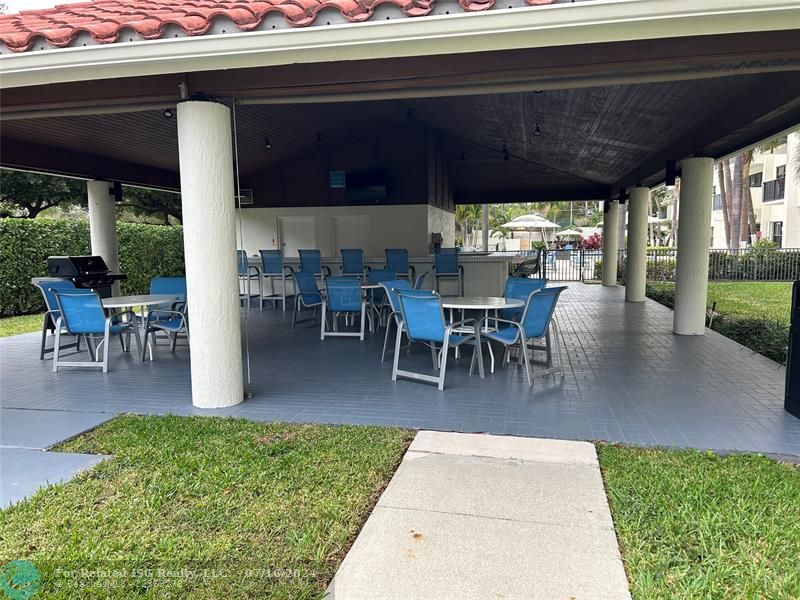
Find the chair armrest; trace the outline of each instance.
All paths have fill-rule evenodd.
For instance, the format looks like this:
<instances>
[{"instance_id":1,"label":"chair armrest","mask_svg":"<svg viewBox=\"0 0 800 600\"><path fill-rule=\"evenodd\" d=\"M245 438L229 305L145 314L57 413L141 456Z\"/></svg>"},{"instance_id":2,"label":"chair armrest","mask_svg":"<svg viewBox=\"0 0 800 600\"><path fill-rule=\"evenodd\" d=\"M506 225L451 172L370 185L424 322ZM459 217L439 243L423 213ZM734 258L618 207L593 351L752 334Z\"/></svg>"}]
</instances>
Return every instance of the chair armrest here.
<instances>
[{"instance_id":1,"label":"chair armrest","mask_svg":"<svg viewBox=\"0 0 800 600\"><path fill-rule=\"evenodd\" d=\"M479 321L487 321L500 322L508 324L519 327L521 325L519 322L507 319L505 319L498 317L491 316L487 317L482 317ZM522 308L524 307L519 307Z\"/></svg>"},{"instance_id":2,"label":"chair armrest","mask_svg":"<svg viewBox=\"0 0 800 600\"><path fill-rule=\"evenodd\" d=\"M166 310L162 309L153 310L148 312L148 321L152 315L170 315L175 316L182 319L185 319L186 315L180 311Z\"/></svg>"},{"instance_id":3,"label":"chair armrest","mask_svg":"<svg viewBox=\"0 0 800 600\"><path fill-rule=\"evenodd\" d=\"M288 269L288 274L294 274L294 270L291 266L287 265L283 265L284 270L284 274L286 274L286 270Z\"/></svg>"},{"instance_id":4,"label":"chair armrest","mask_svg":"<svg viewBox=\"0 0 800 600\"><path fill-rule=\"evenodd\" d=\"M461 327L469 325L474 327L477 326L478 320L476 319L466 319L452 323L446 325L446 329L450 329L451 330L457 327Z\"/></svg>"}]
</instances>

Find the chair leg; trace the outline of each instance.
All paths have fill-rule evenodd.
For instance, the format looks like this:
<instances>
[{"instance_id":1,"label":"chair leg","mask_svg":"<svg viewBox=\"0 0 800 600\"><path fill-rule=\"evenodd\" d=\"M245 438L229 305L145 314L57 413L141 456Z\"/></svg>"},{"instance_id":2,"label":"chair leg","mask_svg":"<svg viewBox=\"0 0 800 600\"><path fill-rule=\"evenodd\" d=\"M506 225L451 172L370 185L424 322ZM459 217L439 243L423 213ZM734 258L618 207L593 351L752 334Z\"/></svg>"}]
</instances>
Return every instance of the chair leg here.
<instances>
[{"instance_id":1,"label":"chair leg","mask_svg":"<svg viewBox=\"0 0 800 600\"><path fill-rule=\"evenodd\" d=\"M145 358L146 351L148 347L148 338L151 333L149 325L149 316L145 319L144 330L144 336L142 346L138 349L140 356L140 362L144 362ZM153 331L153 338L155 341L155 335ZM151 353L151 361L152 359L152 351ZM138 331L137 333L137 339L138 337Z\"/></svg>"},{"instance_id":2,"label":"chair leg","mask_svg":"<svg viewBox=\"0 0 800 600\"><path fill-rule=\"evenodd\" d=\"M570 356L563 341L563 337L557 321L553 320L552 324L553 324L560 371L563 380L565 377L565 373L563 365L562 350L567 357L567 360L569 364L570 371L572 371L572 364Z\"/></svg>"},{"instance_id":3,"label":"chair leg","mask_svg":"<svg viewBox=\"0 0 800 600\"><path fill-rule=\"evenodd\" d=\"M441 351L441 365L439 371L439 376L438 389L442 392L444 389L444 384L446 371L447 361L447 356L449 344L449 341L446 336Z\"/></svg>"},{"instance_id":4,"label":"chair leg","mask_svg":"<svg viewBox=\"0 0 800 600\"><path fill-rule=\"evenodd\" d=\"M53 372L58 372L58 365L60 349L61 323L61 317L59 317L56 323L55 328L55 336L53 352Z\"/></svg>"},{"instance_id":5,"label":"chair leg","mask_svg":"<svg viewBox=\"0 0 800 600\"><path fill-rule=\"evenodd\" d=\"M398 325L395 343L395 350L393 360L392 381L397 381L397 373L399 365L399 358L401 342L401 329Z\"/></svg>"},{"instance_id":6,"label":"chair leg","mask_svg":"<svg viewBox=\"0 0 800 600\"><path fill-rule=\"evenodd\" d=\"M296 295L295 298L293 313L292 318L292 328L295 328L296 324L296 318L298 307L299 300L299 296Z\"/></svg>"},{"instance_id":7,"label":"chair leg","mask_svg":"<svg viewBox=\"0 0 800 600\"><path fill-rule=\"evenodd\" d=\"M94 338L89 335L84 336L87 346L91 361L96 361L96 353L97 347L94 342Z\"/></svg>"},{"instance_id":8,"label":"chair leg","mask_svg":"<svg viewBox=\"0 0 800 600\"><path fill-rule=\"evenodd\" d=\"M385 333L381 358L381 362L385 362L385 355L387 347L391 326L395 319L391 319L386 328Z\"/></svg>"},{"instance_id":9,"label":"chair leg","mask_svg":"<svg viewBox=\"0 0 800 600\"><path fill-rule=\"evenodd\" d=\"M102 372L107 374L108 370L109 349L110 345L110 330L107 324L103 341L104 345L103 352Z\"/></svg>"},{"instance_id":10,"label":"chair leg","mask_svg":"<svg viewBox=\"0 0 800 600\"><path fill-rule=\"evenodd\" d=\"M431 343L431 347L430 345L432 357L433 367L434 370L439 370L439 356L438 354L434 343Z\"/></svg>"},{"instance_id":11,"label":"chair leg","mask_svg":"<svg viewBox=\"0 0 800 600\"><path fill-rule=\"evenodd\" d=\"M520 336L520 343L522 355L526 371L527 379L529 387L532 387L532 382L530 370L530 365L528 353L527 341L522 333Z\"/></svg>"},{"instance_id":12,"label":"chair leg","mask_svg":"<svg viewBox=\"0 0 800 600\"><path fill-rule=\"evenodd\" d=\"M139 331L138 324L134 321L131 327L133 330L136 343L137 352L137 356L143 357L144 348L142 345L141 339ZM143 359L139 361L143 363Z\"/></svg>"},{"instance_id":13,"label":"chair leg","mask_svg":"<svg viewBox=\"0 0 800 600\"><path fill-rule=\"evenodd\" d=\"M323 340L325 339L327 316L326 302L323 302L321 312L322 316L320 326L320 339ZM334 331L335 329L335 324L336 314L333 315L334 321ZM316 314L316 307L315 312Z\"/></svg>"},{"instance_id":14,"label":"chair leg","mask_svg":"<svg viewBox=\"0 0 800 600\"><path fill-rule=\"evenodd\" d=\"M282 309L284 313L286 310L286 281L285 277L286 276L282 277Z\"/></svg>"},{"instance_id":15,"label":"chair leg","mask_svg":"<svg viewBox=\"0 0 800 600\"><path fill-rule=\"evenodd\" d=\"M47 328L49 318L49 314L45 314L43 321L41 342L40 355L40 360L44 359L46 344L46 342L48 327Z\"/></svg>"},{"instance_id":16,"label":"chair leg","mask_svg":"<svg viewBox=\"0 0 800 600\"><path fill-rule=\"evenodd\" d=\"M361 311L360 332L360 341L364 341L365 333L366 309L366 304L362 303Z\"/></svg>"},{"instance_id":17,"label":"chair leg","mask_svg":"<svg viewBox=\"0 0 800 600\"><path fill-rule=\"evenodd\" d=\"M480 379L485 377L483 361L482 354L482 349L480 340L477 336L475 342L470 367L469 374L472 375L475 362L477 356L478 367Z\"/></svg>"}]
</instances>

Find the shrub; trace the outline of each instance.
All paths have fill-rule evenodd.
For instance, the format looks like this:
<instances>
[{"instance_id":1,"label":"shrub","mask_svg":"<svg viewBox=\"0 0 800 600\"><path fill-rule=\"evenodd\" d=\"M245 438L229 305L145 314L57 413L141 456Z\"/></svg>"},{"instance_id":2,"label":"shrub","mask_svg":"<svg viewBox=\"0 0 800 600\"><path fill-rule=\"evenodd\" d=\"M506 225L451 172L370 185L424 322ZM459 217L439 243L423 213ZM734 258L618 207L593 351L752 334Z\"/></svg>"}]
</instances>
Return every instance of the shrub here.
<instances>
[{"instance_id":1,"label":"shrub","mask_svg":"<svg viewBox=\"0 0 800 600\"><path fill-rule=\"evenodd\" d=\"M779 363L783 363L785 359L785 351L789 337L789 323L767 318L748 317L737 315L719 314L714 317L710 328L742 345ZM650 298L669 308L674 309L675 292L673 285L647 285L646 294Z\"/></svg>"},{"instance_id":2,"label":"shrub","mask_svg":"<svg viewBox=\"0 0 800 600\"><path fill-rule=\"evenodd\" d=\"M789 338L789 325L784 322L762 318L750 318L738 316L723 315L716 316L712 323L712 329L750 349L763 355L779 363L784 363L786 357L785 353Z\"/></svg>"},{"instance_id":3,"label":"shrub","mask_svg":"<svg viewBox=\"0 0 800 600\"><path fill-rule=\"evenodd\" d=\"M68 220L0 218L0 316L9 316L43 311L44 307L40 292L30 283L31 278L47 275L46 258L52 255L84 255L90 252L89 226L85 221ZM126 294L147 293L151 277L158 275L182 275L184 271L182 228L141 224L117 223L120 264L120 271L128 275L128 279L122 282L121 291Z\"/></svg>"}]
</instances>

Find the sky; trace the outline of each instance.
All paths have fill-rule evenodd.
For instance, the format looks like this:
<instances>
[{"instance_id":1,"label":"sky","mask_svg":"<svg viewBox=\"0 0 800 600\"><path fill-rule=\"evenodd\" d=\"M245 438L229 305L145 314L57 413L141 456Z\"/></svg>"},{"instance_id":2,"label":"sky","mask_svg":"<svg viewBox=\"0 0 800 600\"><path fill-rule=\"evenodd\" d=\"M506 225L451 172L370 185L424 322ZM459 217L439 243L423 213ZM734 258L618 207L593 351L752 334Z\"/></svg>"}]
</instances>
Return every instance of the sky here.
<instances>
[{"instance_id":1,"label":"sky","mask_svg":"<svg viewBox=\"0 0 800 600\"><path fill-rule=\"evenodd\" d=\"M5 4L8 8L6 12L9 13L14 13L29 9L37 9L51 7L61 4L77 3L82 0L0 0L1 3Z\"/></svg>"}]
</instances>

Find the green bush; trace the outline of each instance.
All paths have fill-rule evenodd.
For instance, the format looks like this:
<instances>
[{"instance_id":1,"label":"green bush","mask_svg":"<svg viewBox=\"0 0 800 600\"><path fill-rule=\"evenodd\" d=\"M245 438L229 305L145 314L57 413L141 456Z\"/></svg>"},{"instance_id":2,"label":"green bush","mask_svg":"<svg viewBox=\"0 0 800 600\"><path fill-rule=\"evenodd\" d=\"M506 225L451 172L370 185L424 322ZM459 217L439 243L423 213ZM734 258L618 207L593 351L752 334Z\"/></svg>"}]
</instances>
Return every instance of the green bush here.
<instances>
[{"instance_id":1,"label":"green bush","mask_svg":"<svg viewBox=\"0 0 800 600\"><path fill-rule=\"evenodd\" d=\"M656 259L648 259L646 265L646 279L649 281L673 281L675 277L676 267L676 259L669 257L662 257L660 256ZM618 260L618 270L617 277L619 282L624 284L626 279L626 258L621 256ZM594 279L601 279L602 275L602 260L597 260L594 264Z\"/></svg>"},{"instance_id":2,"label":"green bush","mask_svg":"<svg viewBox=\"0 0 800 600\"><path fill-rule=\"evenodd\" d=\"M46 258L52 255L85 255L91 251L88 222L72 220L31 219L0 218L0 317L39 312L45 310L41 294L30 282L31 278L47 275ZM121 289L124 294L147 293L151 277L158 275L183 275L184 269L182 227L121 223L117 224L120 264L120 271L128 275L128 279L122 282Z\"/></svg>"},{"instance_id":3,"label":"green bush","mask_svg":"<svg viewBox=\"0 0 800 600\"><path fill-rule=\"evenodd\" d=\"M779 363L784 363L786 357L785 353L789 338L789 327L787 323L765 318L749 318L738 316L723 315L716 316L712 323L711 329Z\"/></svg>"},{"instance_id":4,"label":"green bush","mask_svg":"<svg viewBox=\"0 0 800 600\"><path fill-rule=\"evenodd\" d=\"M789 337L789 326L787 322L768 318L748 317L738 315L716 314L711 324L711 329L737 342L742 345L779 363L783 363L785 359L785 351ZM646 296L669 308L674 309L675 294L674 285L647 285Z\"/></svg>"}]
</instances>

